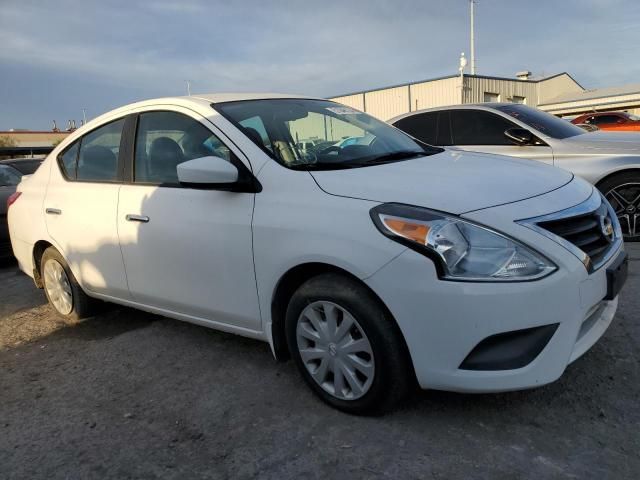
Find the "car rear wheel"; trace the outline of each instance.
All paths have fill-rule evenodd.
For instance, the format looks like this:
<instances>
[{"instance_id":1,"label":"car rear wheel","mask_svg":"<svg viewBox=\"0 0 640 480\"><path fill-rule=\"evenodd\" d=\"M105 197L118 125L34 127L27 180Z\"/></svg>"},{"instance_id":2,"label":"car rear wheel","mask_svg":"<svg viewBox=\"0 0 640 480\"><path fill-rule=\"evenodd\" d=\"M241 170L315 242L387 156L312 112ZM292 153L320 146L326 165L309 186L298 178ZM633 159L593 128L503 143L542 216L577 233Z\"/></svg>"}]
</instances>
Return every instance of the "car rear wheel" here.
<instances>
[{"instance_id":1,"label":"car rear wheel","mask_svg":"<svg viewBox=\"0 0 640 480\"><path fill-rule=\"evenodd\" d=\"M600 190L611 204L615 211L620 223L623 235L625 241L634 242L640 241L640 173L633 172L631 173L621 173L614 176L598 185Z\"/></svg>"},{"instance_id":2,"label":"car rear wheel","mask_svg":"<svg viewBox=\"0 0 640 480\"><path fill-rule=\"evenodd\" d=\"M63 257L54 247L50 247L45 250L40 263L40 269L43 285L48 301L58 314L66 322L71 324L90 316L94 309L96 301L86 295L76 280Z\"/></svg>"},{"instance_id":3,"label":"car rear wheel","mask_svg":"<svg viewBox=\"0 0 640 480\"><path fill-rule=\"evenodd\" d=\"M334 274L325 274L306 281L292 296L286 315L287 340L290 351L298 368L306 382L323 401L345 412L357 414L381 414L390 409L407 394L412 384L412 369L406 348L400 332L394 321L380 302L366 287L345 276Z\"/></svg>"}]
</instances>

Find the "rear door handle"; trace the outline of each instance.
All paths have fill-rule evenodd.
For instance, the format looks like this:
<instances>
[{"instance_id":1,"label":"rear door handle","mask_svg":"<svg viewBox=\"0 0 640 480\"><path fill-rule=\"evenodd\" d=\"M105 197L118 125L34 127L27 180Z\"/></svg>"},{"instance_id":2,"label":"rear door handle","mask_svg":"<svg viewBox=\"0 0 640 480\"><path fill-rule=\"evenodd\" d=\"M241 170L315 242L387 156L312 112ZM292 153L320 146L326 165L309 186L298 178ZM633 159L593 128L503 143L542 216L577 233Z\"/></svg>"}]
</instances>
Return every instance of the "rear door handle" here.
<instances>
[{"instance_id":1,"label":"rear door handle","mask_svg":"<svg viewBox=\"0 0 640 480\"><path fill-rule=\"evenodd\" d=\"M148 223L150 219L148 216L137 215L133 214L127 214L125 218L126 218L127 221L134 222Z\"/></svg>"},{"instance_id":2,"label":"rear door handle","mask_svg":"<svg viewBox=\"0 0 640 480\"><path fill-rule=\"evenodd\" d=\"M63 212L59 209L55 208L46 208L46 213L52 215L61 215L62 213Z\"/></svg>"}]
</instances>

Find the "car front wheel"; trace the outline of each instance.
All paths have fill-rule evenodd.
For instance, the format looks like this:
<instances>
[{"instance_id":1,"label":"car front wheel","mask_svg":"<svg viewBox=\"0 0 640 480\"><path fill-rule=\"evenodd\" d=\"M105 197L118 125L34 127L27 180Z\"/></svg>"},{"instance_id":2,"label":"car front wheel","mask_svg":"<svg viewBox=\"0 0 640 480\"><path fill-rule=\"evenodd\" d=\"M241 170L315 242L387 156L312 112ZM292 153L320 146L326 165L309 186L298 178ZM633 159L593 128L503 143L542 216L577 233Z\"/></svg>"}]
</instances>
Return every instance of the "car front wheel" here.
<instances>
[{"instance_id":1,"label":"car front wheel","mask_svg":"<svg viewBox=\"0 0 640 480\"><path fill-rule=\"evenodd\" d=\"M635 242L640 241L640 173L635 172L627 173L622 173L615 175L598 185L600 190L611 204L615 211L620 223L623 235L625 241Z\"/></svg>"},{"instance_id":2,"label":"car front wheel","mask_svg":"<svg viewBox=\"0 0 640 480\"><path fill-rule=\"evenodd\" d=\"M413 372L402 336L397 326L378 299L364 286L348 277L336 274L325 274L306 281L292 296L286 316L287 342L295 362L307 384L325 402L345 412L357 414L381 414L390 409L407 394L412 384Z\"/></svg>"}]
</instances>

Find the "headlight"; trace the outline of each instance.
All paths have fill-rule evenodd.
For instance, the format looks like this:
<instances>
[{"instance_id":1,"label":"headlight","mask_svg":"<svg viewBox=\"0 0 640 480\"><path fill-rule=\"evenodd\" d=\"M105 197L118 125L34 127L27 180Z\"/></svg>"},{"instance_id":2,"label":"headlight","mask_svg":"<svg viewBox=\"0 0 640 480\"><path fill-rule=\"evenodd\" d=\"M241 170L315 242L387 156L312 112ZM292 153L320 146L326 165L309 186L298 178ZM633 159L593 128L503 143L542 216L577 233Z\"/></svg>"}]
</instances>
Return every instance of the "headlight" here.
<instances>
[{"instance_id":1,"label":"headlight","mask_svg":"<svg viewBox=\"0 0 640 480\"><path fill-rule=\"evenodd\" d=\"M436 260L440 267L442 277L451 280L478 281L522 281L540 279L558 268L550 261L526 246L495 231L459 218L421 208L398 204L383 204L371 210L372 219L380 231L387 236Z\"/></svg>"}]
</instances>

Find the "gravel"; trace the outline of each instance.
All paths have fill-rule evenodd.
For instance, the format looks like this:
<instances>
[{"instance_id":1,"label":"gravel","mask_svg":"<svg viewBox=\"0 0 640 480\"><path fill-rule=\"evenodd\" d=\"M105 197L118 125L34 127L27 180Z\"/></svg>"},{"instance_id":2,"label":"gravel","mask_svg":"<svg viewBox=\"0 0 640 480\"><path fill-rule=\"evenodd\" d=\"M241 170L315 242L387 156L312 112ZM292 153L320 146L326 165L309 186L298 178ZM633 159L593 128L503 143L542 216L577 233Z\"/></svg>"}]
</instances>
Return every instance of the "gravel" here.
<instances>
[{"instance_id":1,"label":"gravel","mask_svg":"<svg viewBox=\"0 0 640 480\"><path fill-rule=\"evenodd\" d=\"M333 410L316 399L303 383L291 363L275 363L266 344L125 308L111 308L100 316L73 326L62 325L45 303L44 295L12 265L0 266L0 478L387 478L594 478L631 479L640 478L640 288L640 245L631 245L631 273L614 322L602 340L581 359L569 367L559 382L534 390L493 395L465 395L431 391L415 393L399 410L380 418L353 417Z\"/></svg>"}]
</instances>

